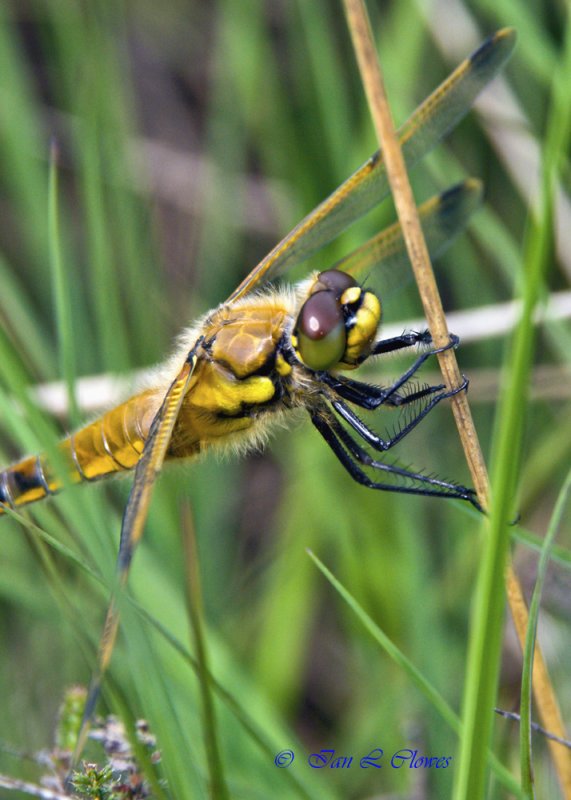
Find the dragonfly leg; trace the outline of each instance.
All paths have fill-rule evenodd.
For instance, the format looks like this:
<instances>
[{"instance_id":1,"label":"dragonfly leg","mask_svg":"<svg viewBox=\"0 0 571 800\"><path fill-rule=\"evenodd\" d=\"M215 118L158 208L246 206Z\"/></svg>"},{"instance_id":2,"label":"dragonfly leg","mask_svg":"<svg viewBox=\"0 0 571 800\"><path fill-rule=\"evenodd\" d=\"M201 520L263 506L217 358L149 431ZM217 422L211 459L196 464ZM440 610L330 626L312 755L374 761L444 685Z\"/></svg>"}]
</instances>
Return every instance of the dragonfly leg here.
<instances>
[{"instance_id":1,"label":"dragonfly leg","mask_svg":"<svg viewBox=\"0 0 571 800\"><path fill-rule=\"evenodd\" d=\"M342 399L367 410L375 410L381 405L387 405L395 407L401 407L433 394L445 388L444 384L423 386L406 394L400 394L391 387L381 387L347 378L343 376L330 376L324 382Z\"/></svg>"},{"instance_id":2,"label":"dragonfly leg","mask_svg":"<svg viewBox=\"0 0 571 800\"><path fill-rule=\"evenodd\" d=\"M389 387L385 391L384 399L378 403L385 402L412 378L429 357L451 348L455 348L459 342L459 338L451 333L449 342L444 346L440 348L433 348L421 354L409 368ZM372 354L377 355L386 352L391 352L398 348L392 347L393 339L378 342ZM412 334L413 336L424 337L417 340L420 342L432 341L429 331L419 334ZM390 343L390 350L385 350L381 347L387 343ZM401 339L407 335L404 333L403 337L396 337Z\"/></svg>"},{"instance_id":3,"label":"dragonfly leg","mask_svg":"<svg viewBox=\"0 0 571 800\"><path fill-rule=\"evenodd\" d=\"M384 439L370 429L350 407L342 400L333 400L332 405L334 409L353 429L363 440L375 450L383 452L391 448L411 432L438 403L466 389L469 381L465 378L462 384L449 392L434 393L443 387L426 387L411 395L410 398L415 399L432 394L430 401L392 437ZM408 399L403 397L403 401Z\"/></svg>"},{"instance_id":4,"label":"dragonfly leg","mask_svg":"<svg viewBox=\"0 0 571 800\"><path fill-rule=\"evenodd\" d=\"M428 330L417 332L414 331L402 334L398 336L378 341L374 346L371 352L362 360L365 360L373 356L386 354L400 350L412 347L418 344L424 345L428 345L432 344L432 336ZM449 342L443 346L438 348L432 348L423 355L429 356L440 353L452 348L456 348L460 341L457 335L449 333Z\"/></svg>"},{"instance_id":5,"label":"dragonfly leg","mask_svg":"<svg viewBox=\"0 0 571 800\"><path fill-rule=\"evenodd\" d=\"M356 482L368 488L416 495L446 497L464 500L472 504L478 511L482 511L474 490L452 482L444 481L389 464L382 463L372 458L351 436L336 419L321 410L317 410L310 414L313 423L342 465ZM409 481L414 485L401 485L372 480L364 471L360 465L397 476Z\"/></svg>"},{"instance_id":6,"label":"dragonfly leg","mask_svg":"<svg viewBox=\"0 0 571 800\"><path fill-rule=\"evenodd\" d=\"M419 331L414 331L406 332L398 336L378 341L374 346L370 354L366 358L377 355L388 354L403 349L409 348L419 344L424 345L429 345L433 342L429 330Z\"/></svg>"},{"instance_id":7,"label":"dragonfly leg","mask_svg":"<svg viewBox=\"0 0 571 800\"><path fill-rule=\"evenodd\" d=\"M401 406L441 390L444 386L425 387L408 395L399 395L398 390L404 386L416 373L429 357L435 354L456 346L459 340L455 335L451 335L449 343L441 348L429 350L419 356L411 366L390 387L377 387L340 376L336 376L324 371L319 376L320 380L332 389L344 399L368 410L373 410L384 404L397 406ZM378 343L377 347L389 342L392 349L384 351L379 350L374 353L389 352L398 348L391 345L396 341L403 341L409 334L401 336ZM410 336L417 337L413 343L426 340L426 335L431 342L429 331L419 334L410 334ZM465 384L451 391L453 394L464 389ZM411 346L403 344L402 347Z\"/></svg>"},{"instance_id":8,"label":"dragonfly leg","mask_svg":"<svg viewBox=\"0 0 571 800\"><path fill-rule=\"evenodd\" d=\"M412 401L401 398L397 394L399 388L405 385L416 373L428 358L432 356L452 348L456 348L459 342L459 338L455 334L450 334L449 342L445 345L439 348L433 348L420 355L408 370L403 373L386 391L383 402L395 405L402 405ZM448 394L443 396L449 397L467 388L468 383L465 378L462 385L451 390ZM431 340L430 334L427 330L423 335ZM399 402L394 402L397 396L399 397ZM433 391L438 391L435 386ZM431 393L428 390L427 394Z\"/></svg>"}]
</instances>

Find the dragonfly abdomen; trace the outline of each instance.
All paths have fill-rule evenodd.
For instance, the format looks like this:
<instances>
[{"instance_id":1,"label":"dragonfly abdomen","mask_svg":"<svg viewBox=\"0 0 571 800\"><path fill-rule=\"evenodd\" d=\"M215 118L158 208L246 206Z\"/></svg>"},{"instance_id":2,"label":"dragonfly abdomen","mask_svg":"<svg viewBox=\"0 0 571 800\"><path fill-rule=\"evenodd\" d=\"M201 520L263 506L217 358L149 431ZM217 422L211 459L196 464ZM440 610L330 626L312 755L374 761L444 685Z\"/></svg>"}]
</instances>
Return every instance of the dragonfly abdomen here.
<instances>
[{"instance_id":1,"label":"dragonfly abdomen","mask_svg":"<svg viewBox=\"0 0 571 800\"><path fill-rule=\"evenodd\" d=\"M67 480L72 483L96 480L133 469L138 462L148 435L150 426L160 404L160 399L154 391L147 391L136 396L108 412L98 419L63 440L59 445L61 458L67 468ZM0 472L0 502L14 508L42 499L60 490L63 483L44 455L28 457Z\"/></svg>"}]
</instances>

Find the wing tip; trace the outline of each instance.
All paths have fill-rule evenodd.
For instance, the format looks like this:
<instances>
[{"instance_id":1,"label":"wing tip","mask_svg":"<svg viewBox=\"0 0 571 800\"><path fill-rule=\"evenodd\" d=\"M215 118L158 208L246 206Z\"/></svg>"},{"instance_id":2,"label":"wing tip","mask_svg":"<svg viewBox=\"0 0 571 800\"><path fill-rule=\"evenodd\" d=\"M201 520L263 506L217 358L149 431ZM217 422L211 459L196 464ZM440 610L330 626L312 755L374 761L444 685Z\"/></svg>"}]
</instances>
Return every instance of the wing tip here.
<instances>
[{"instance_id":1,"label":"wing tip","mask_svg":"<svg viewBox=\"0 0 571 800\"><path fill-rule=\"evenodd\" d=\"M437 212L440 226L447 231L451 240L457 236L466 226L473 213L481 207L484 193L483 183L479 180L474 178L469 178L448 188L439 195Z\"/></svg>"},{"instance_id":2,"label":"wing tip","mask_svg":"<svg viewBox=\"0 0 571 800\"><path fill-rule=\"evenodd\" d=\"M493 66L494 71L500 68L510 57L516 44L517 36L516 30L511 27L506 27L497 31L486 39L470 57L471 64L475 66Z\"/></svg>"},{"instance_id":3,"label":"wing tip","mask_svg":"<svg viewBox=\"0 0 571 800\"><path fill-rule=\"evenodd\" d=\"M479 179L473 177L469 177L443 191L440 196L440 201L443 206L447 201L458 198L460 196L469 197L474 198L474 202L479 202L483 198L484 188L483 182Z\"/></svg>"}]
</instances>

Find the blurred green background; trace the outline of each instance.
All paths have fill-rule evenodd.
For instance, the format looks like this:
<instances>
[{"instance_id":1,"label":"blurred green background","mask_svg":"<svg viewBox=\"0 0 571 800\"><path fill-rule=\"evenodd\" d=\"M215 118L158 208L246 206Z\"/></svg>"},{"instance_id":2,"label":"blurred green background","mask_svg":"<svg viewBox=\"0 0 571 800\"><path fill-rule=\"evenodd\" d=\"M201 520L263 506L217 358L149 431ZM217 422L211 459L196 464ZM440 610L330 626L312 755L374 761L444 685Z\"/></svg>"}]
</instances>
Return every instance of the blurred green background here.
<instances>
[{"instance_id":1,"label":"blurred green background","mask_svg":"<svg viewBox=\"0 0 571 800\"><path fill-rule=\"evenodd\" d=\"M376 149L339 0L243 0L136 2L7 0L0 7L0 449L3 464L26 452L41 451L86 417L79 408L56 420L31 403L28 387L74 376L128 374L164 359L180 329L225 297L272 245ZM454 771L398 769L309 769L306 756L323 748L357 758L380 746L387 755L405 747L431 756L455 756L458 738L401 668L387 656L308 558L310 547L455 710L461 702L470 607L481 542L480 519L459 503L375 493L353 483L307 421L276 432L266 450L238 460L209 456L187 467L168 469L158 482L143 543L133 565L131 587L139 602L186 648L193 650L185 601L181 530L190 503L196 532L210 667L236 706L218 697L216 707L224 773L232 797L448 797ZM475 112L414 172L413 183L419 201L469 175L484 179L487 203L438 266L446 309L459 310L510 300L520 282L528 202L521 192L534 182L529 150L514 148L501 132L529 133L542 143L552 74L559 61L566 21L563 4L514 2L406 2L369 4L395 118L399 123L486 35L506 24L518 28L519 46L504 75L520 105L520 118L500 99L483 124ZM67 549L59 552L33 529L4 518L0 524L0 739L20 754L51 746L59 702L67 685L89 681L108 593L80 565L111 580L123 509L131 482L127 480L74 489L29 510L30 519ZM100 710L127 707L132 718L145 717L159 738L166 797L208 797L208 775L197 679L188 662L144 616L128 607ZM570 460L569 331L563 322L540 328L536 357L539 376L529 402L514 551L524 586L532 586L539 546ZM569 523L567 517L545 595L540 635L564 712L571 706L569 604ZM492 334L459 350L460 368L470 377L476 423L486 456L491 450L505 339ZM451 415L442 406L398 450L402 461L463 483L469 482ZM562 291L570 281L571 251L566 241L568 162L561 169L561 234L552 247L549 290ZM311 264L320 267L333 262L394 218L389 204L370 214ZM498 702L505 709L518 710L520 650L507 625ZM497 719L493 751L517 772L517 724ZM533 739L539 797L557 797L558 789L542 738ZM418 317L419 304L409 289L385 300L387 320ZM38 769L22 758L0 751L0 773L37 779ZM58 235L48 213L50 147L58 162ZM288 747L297 753L291 769L276 769L272 757ZM401 361L391 360L376 373L383 383L400 373ZM505 797L505 789L491 782L488 797Z\"/></svg>"}]
</instances>

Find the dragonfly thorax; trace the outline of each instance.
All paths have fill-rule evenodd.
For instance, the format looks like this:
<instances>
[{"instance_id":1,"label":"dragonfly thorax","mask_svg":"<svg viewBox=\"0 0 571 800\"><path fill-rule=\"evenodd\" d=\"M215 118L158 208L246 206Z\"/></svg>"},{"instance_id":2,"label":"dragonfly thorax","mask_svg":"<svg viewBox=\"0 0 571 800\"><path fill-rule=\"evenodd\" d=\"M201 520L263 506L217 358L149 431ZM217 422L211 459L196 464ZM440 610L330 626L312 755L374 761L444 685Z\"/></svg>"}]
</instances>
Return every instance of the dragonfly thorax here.
<instances>
[{"instance_id":1,"label":"dragonfly thorax","mask_svg":"<svg viewBox=\"0 0 571 800\"><path fill-rule=\"evenodd\" d=\"M374 293L365 290L347 273L333 269L318 273L309 290L309 295L300 309L292 336L292 344L300 361L313 370L346 369L356 368L368 355L376 335L381 315L380 302Z\"/></svg>"}]
</instances>

